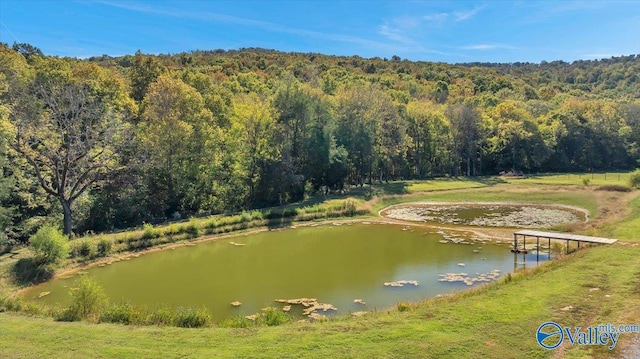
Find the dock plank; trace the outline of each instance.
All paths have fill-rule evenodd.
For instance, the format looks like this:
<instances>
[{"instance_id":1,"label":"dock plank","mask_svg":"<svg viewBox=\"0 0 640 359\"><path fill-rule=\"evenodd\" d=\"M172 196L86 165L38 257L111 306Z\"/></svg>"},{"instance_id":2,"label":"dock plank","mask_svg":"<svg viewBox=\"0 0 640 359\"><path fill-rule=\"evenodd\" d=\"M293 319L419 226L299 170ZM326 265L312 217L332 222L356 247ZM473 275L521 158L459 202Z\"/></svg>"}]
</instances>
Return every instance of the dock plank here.
<instances>
[{"instance_id":1,"label":"dock plank","mask_svg":"<svg viewBox=\"0 0 640 359\"><path fill-rule=\"evenodd\" d=\"M603 244L611 244L615 243L618 239L580 235L564 233L546 232L542 231L530 230L522 230L520 231L514 232L514 236L516 235L534 237L546 238L562 240L569 240L573 241L590 243Z\"/></svg>"}]
</instances>

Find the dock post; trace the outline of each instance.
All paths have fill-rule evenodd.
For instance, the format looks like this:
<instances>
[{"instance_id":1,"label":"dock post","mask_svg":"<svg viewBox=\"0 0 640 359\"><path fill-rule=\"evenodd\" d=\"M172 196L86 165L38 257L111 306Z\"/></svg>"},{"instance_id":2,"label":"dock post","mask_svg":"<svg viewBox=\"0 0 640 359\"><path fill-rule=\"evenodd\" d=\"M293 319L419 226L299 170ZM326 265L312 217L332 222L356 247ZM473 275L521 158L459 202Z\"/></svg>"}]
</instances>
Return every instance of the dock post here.
<instances>
[{"instance_id":1,"label":"dock post","mask_svg":"<svg viewBox=\"0 0 640 359\"><path fill-rule=\"evenodd\" d=\"M551 257L551 238L548 238L548 258L550 261Z\"/></svg>"},{"instance_id":2,"label":"dock post","mask_svg":"<svg viewBox=\"0 0 640 359\"><path fill-rule=\"evenodd\" d=\"M540 243L539 242L540 239L537 235L536 237L537 241L536 254L536 261L539 262Z\"/></svg>"},{"instance_id":3,"label":"dock post","mask_svg":"<svg viewBox=\"0 0 640 359\"><path fill-rule=\"evenodd\" d=\"M566 243L566 254L569 254L569 240L567 240Z\"/></svg>"}]
</instances>

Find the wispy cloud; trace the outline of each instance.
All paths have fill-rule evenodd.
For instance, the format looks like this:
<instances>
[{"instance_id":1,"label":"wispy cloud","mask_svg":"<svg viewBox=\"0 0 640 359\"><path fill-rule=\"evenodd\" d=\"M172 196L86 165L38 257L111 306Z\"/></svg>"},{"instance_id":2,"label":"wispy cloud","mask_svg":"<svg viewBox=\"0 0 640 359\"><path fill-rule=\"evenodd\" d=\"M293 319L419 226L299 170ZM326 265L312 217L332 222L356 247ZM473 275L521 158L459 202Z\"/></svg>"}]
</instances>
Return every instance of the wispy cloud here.
<instances>
[{"instance_id":1,"label":"wispy cloud","mask_svg":"<svg viewBox=\"0 0 640 359\"><path fill-rule=\"evenodd\" d=\"M423 19L430 22L441 22L446 20L449 16L449 14L447 13L433 13L435 14L431 14L423 16Z\"/></svg>"},{"instance_id":2,"label":"wispy cloud","mask_svg":"<svg viewBox=\"0 0 640 359\"><path fill-rule=\"evenodd\" d=\"M411 38L407 37L401 29L392 27L388 25L381 25L377 33L383 36L392 41L404 43L415 43Z\"/></svg>"},{"instance_id":3,"label":"wispy cloud","mask_svg":"<svg viewBox=\"0 0 640 359\"><path fill-rule=\"evenodd\" d=\"M477 6L473 9L464 11L456 11L452 13L453 17L456 22L465 21L471 19L483 9L487 6L485 5L480 5L482 6Z\"/></svg>"},{"instance_id":4,"label":"wispy cloud","mask_svg":"<svg viewBox=\"0 0 640 359\"><path fill-rule=\"evenodd\" d=\"M475 16L482 10L487 6L485 5L480 5L472 9L466 10L461 10L449 12L441 12L433 13L422 16L422 19L433 24L441 24L449 20L456 22L466 21L471 19Z\"/></svg>"},{"instance_id":5,"label":"wispy cloud","mask_svg":"<svg viewBox=\"0 0 640 359\"><path fill-rule=\"evenodd\" d=\"M460 47L460 49L465 50L477 50L481 51L486 50L505 49L510 50L516 50L517 48L513 46L504 44L488 44L482 43L484 44L474 44Z\"/></svg>"}]
</instances>

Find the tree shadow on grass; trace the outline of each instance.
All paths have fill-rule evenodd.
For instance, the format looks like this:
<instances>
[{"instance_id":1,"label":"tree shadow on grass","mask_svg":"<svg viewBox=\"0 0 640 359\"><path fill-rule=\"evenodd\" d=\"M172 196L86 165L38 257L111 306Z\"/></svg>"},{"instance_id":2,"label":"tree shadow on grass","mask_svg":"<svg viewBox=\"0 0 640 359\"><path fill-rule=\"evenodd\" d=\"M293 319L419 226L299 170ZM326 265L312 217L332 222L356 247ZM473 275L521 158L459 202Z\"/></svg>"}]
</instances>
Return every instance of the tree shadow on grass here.
<instances>
[{"instance_id":1,"label":"tree shadow on grass","mask_svg":"<svg viewBox=\"0 0 640 359\"><path fill-rule=\"evenodd\" d=\"M33 258L20 258L13 266L10 271L11 277L15 283L22 286L40 283L48 280L52 278L55 270L49 265L43 264Z\"/></svg>"}]
</instances>

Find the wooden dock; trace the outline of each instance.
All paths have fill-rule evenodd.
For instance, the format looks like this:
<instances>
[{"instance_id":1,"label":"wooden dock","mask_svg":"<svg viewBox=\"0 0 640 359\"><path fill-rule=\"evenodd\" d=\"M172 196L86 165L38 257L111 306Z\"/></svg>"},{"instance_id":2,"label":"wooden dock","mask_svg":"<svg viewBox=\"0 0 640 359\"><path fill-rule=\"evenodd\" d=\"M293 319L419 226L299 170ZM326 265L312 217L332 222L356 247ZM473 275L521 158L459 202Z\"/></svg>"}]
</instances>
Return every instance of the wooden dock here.
<instances>
[{"instance_id":1,"label":"wooden dock","mask_svg":"<svg viewBox=\"0 0 640 359\"><path fill-rule=\"evenodd\" d=\"M573 241L577 242L579 249L581 244L581 243L598 244L611 244L616 243L617 239L579 235L574 234L547 232L532 230L522 230L514 233L514 244L512 252L517 253L527 253L526 246L526 241L527 237L535 237L537 245L537 252L539 252L540 238L548 240L549 255L550 254L551 240L565 240L567 243L567 254L569 251L569 243ZM518 247L518 237L522 237L523 242L522 251Z\"/></svg>"}]
</instances>

